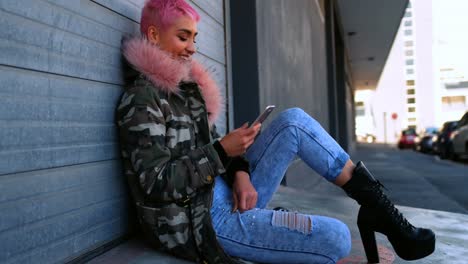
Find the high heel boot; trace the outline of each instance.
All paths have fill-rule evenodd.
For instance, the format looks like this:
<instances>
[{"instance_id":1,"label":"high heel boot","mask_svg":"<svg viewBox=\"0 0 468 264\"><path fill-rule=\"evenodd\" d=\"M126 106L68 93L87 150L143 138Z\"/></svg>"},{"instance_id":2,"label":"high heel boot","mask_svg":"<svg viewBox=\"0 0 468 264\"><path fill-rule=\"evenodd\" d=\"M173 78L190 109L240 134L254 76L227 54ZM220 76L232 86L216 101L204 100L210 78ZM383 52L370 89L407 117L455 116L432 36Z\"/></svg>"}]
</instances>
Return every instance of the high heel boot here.
<instances>
[{"instance_id":1,"label":"high heel boot","mask_svg":"<svg viewBox=\"0 0 468 264\"><path fill-rule=\"evenodd\" d=\"M416 260L428 256L434 251L435 245L435 235L430 229L418 228L409 223L406 219L382 191L383 185L372 176L362 162L358 162L350 180L342 187L349 196L358 202L361 206L358 215L357 223L366 254L369 263L378 263L379 259L375 237L375 231L384 234L392 245L397 255L403 259L408 260Z\"/></svg>"}]
</instances>

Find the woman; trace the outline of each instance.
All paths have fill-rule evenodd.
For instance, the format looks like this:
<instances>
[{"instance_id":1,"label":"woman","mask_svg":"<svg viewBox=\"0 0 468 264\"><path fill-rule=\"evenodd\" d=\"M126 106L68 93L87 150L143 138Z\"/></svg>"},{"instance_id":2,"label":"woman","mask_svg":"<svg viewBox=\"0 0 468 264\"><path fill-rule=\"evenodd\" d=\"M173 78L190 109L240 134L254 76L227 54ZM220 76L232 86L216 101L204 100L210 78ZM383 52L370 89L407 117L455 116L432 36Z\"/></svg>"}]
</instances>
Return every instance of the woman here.
<instances>
[{"instance_id":1,"label":"woman","mask_svg":"<svg viewBox=\"0 0 468 264\"><path fill-rule=\"evenodd\" d=\"M431 230L413 227L398 211L382 192L380 183L376 181L361 162L355 166L347 154L323 129L317 122L300 109L294 108L283 112L256 138L261 125L243 126L220 138L213 124L222 109L222 100L215 83L199 63L192 59L199 17L196 11L183 0L149 0L143 7L141 22L142 37L124 41L123 55L135 71L129 73L129 83L117 111L124 168L136 204L141 225L153 245L177 256L203 263L237 263L231 256L264 263L333 263L350 253L350 235L347 226L336 219L265 209L289 164L297 155L322 176L342 188L361 205L358 224L369 261L378 263L378 258L374 235L375 231L385 234L399 256L405 259L417 259L429 255L434 249L435 238Z\"/></svg>"}]
</instances>

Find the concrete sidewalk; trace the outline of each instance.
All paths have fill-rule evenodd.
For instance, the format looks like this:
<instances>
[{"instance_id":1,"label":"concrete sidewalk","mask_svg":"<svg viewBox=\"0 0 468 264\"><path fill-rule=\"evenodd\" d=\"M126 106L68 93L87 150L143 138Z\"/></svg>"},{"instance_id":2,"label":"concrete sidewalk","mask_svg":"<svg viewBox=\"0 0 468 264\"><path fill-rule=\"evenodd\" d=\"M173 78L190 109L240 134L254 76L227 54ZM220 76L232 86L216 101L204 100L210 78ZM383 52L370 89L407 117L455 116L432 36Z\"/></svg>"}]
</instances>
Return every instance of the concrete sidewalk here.
<instances>
[{"instance_id":1,"label":"concrete sidewalk","mask_svg":"<svg viewBox=\"0 0 468 264\"><path fill-rule=\"evenodd\" d=\"M313 177L307 175L307 181L301 178L303 174L309 174L311 169L306 168L298 163L295 169L288 173L288 187L281 186L268 207L282 206L291 210L309 214L330 216L341 220L349 226L352 236L352 253L344 259L339 261L339 264L352 263L367 263L361 240L356 223L358 204L354 201L346 197L343 191L319 177ZM463 213L455 213L438 210L421 209L408 206L399 206L397 201L397 206L412 224L433 229L436 235L436 250L432 255L424 259L410 262L425 264L433 263L454 264L468 264L468 215ZM89 263L131 263L135 264L158 263L164 264L169 263L182 264L188 262L175 259L162 253L156 252L137 240L132 240L117 247L94 259ZM377 238L379 246L380 263L409 263L397 257L385 236L377 233ZM386 167L391 170L395 167L377 154L372 149L364 151L359 150L352 156L366 161L370 164ZM466 210L456 202L448 203L448 208L455 212L465 212ZM443 196L433 196L437 199L443 199ZM292 171L296 174L291 175Z\"/></svg>"},{"instance_id":2,"label":"concrete sidewalk","mask_svg":"<svg viewBox=\"0 0 468 264\"><path fill-rule=\"evenodd\" d=\"M420 226L430 228L435 232L437 241L435 252L430 256L424 259L416 261L410 263L422 263L427 264L431 263L464 264L468 263L468 233L467 231L468 215L462 214L408 207L397 206L410 222L416 223ZM272 205L277 206L282 206L306 213L316 214L334 217L340 219L348 225L352 234L352 252L348 257L340 261L341 264L348 263L367 263L360 236L357 228L356 221L358 206L355 202L350 199L342 197L325 197L307 193L286 187L281 187L273 199ZM385 236L378 234L377 238L379 246L379 251L381 263L409 263L397 257Z\"/></svg>"},{"instance_id":3,"label":"concrete sidewalk","mask_svg":"<svg viewBox=\"0 0 468 264\"><path fill-rule=\"evenodd\" d=\"M436 263L459 264L468 263L468 236L467 231L468 215L398 206L409 220L422 226L433 229L437 237L436 250L432 255L422 260L412 261L411 263L431 264ZM280 187L269 206L282 206L295 211L338 218L349 226L352 234L352 251L350 255L338 263L342 264L350 263L367 263L356 223L358 206L353 200L342 197L330 196L319 196L289 187ZM183 264L188 262L176 259L153 250L137 240L132 240L113 249L94 259L89 263L113 263L117 264L124 263L140 264L153 263L167 264L171 263L178 264ZM408 263L400 258L393 252L392 247L383 235L377 234L381 263Z\"/></svg>"}]
</instances>

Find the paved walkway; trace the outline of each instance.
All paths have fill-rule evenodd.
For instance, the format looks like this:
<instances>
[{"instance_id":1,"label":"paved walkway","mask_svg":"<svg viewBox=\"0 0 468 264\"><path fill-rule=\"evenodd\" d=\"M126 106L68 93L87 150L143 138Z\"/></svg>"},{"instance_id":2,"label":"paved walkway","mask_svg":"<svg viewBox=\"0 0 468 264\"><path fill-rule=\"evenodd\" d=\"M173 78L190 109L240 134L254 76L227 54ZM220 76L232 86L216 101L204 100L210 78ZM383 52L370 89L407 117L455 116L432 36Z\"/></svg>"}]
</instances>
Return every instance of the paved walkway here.
<instances>
[{"instance_id":1,"label":"paved walkway","mask_svg":"<svg viewBox=\"0 0 468 264\"><path fill-rule=\"evenodd\" d=\"M269 207L282 206L294 211L298 211L311 214L331 216L340 219L349 226L352 234L352 253L344 259L339 261L339 264L358 263L367 263L356 224L356 219L358 207L357 203L345 196L342 190L318 178L313 178L306 184L301 184L302 188L292 187L294 180L301 176L289 175L288 176L288 187L281 187L275 195ZM426 264L438 263L457 264L468 264L468 215L463 213L455 213L438 210L423 209L406 206L397 206L412 223L433 229L436 234L437 241L435 253L422 260L414 261L410 263ZM131 263L136 264L157 263L164 264L168 263L181 264L188 263L154 251L137 240L132 240L113 249L94 259L89 263ZM383 235L377 234L381 263L409 263L400 259L393 251L392 247ZM364 148L364 152L359 150L352 156L365 159L372 166L379 165L381 169L385 167L390 170L394 164L385 163L385 159L374 154L370 155L369 149ZM449 206L456 211L464 211L464 208L455 201Z\"/></svg>"}]
</instances>

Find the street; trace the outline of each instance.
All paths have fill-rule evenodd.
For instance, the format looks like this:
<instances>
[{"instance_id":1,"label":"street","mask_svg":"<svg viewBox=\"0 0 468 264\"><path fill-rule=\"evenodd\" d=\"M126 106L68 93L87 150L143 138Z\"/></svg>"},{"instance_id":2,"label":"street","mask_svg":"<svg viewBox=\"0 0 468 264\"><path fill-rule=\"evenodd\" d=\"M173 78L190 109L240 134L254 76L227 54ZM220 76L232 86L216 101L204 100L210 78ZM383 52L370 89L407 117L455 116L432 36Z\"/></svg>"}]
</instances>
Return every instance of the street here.
<instances>
[{"instance_id":1,"label":"street","mask_svg":"<svg viewBox=\"0 0 468 264\"><path fill-rule=\"evenodd\" d=\"M379 144L358 144L356 151L350 156L354 162L362 160L375 177L386 187L385 191L395 204L412 207L468 214L468 195L466 191L468 175L468 162L456 162L445 160L440 160L437 156L419 153L412 150L398 150L395 146ZM333 194L345 196L342 190L322 179L311 170L303 162L296 162L294 168L287 173L287 186L302 189L318 194Z\"/></svg>"},{"instance_id":2,"label":"street","mask_svg":"<svg viewBox=\"0 0 468 264\"><path fill-rule=\"evenodd\" d=\"M413 263L430 264L440 263L467 264L466 257L468 253L468 235L465 224L468 219L468 194L466 190L468 174L468 162L457 162L440 160L435 156L423 154L410 150L399 150L394 146L389 146L381 144L359 144L351 154L351 158L355 162L362 160L373 174L386 188L385 192L409 221L416 225L432 229L436 234L436 251L430 256ZM281 206L296 211L334 217L343 221L349 226L352 236L352 250L350 255L337 263L342 264L358 264L367 263L360 236L356 224L358 204L346 196L344 192L315 173L298 159L287 173L287 187L281 188L272 201L272 207ZM407 263L396 255L385 236L378 234L377 238L379 246L380 263L390 264Z\"/></svg>"}]
</instances>

